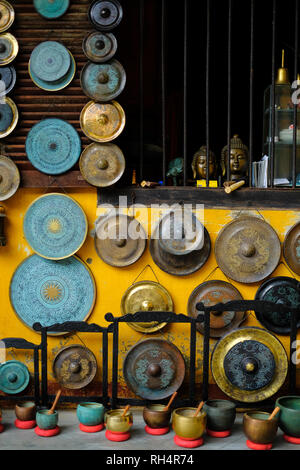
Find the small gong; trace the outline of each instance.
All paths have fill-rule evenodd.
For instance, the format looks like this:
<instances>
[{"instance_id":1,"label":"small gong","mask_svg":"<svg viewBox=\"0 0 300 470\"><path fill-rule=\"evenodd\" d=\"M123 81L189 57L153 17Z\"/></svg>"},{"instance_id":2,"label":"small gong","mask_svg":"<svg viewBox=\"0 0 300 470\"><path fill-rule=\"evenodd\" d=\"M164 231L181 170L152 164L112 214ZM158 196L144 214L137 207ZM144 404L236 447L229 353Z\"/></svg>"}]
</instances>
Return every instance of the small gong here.
<instances>
[{"instance_id":1,"label":"small gong","mask_svg":"<svg viewBox=\"0 0 300 470\"><path fill-rule=\"evenodd\" d=\"M107 103L98 103L94 101L91 101L85 105L81 112L80 121L81 128L85 135L95 142L109 142L117 138L122 132L125 126L125 112L118 102L114 101Z\"/></svg>"},{"instance_id":2,"label":"small gong","mask_svg":"<svg viewBox=\"0 0 300 470\"><path fill-rule=\"evenodd\" d=\"M290 229L286 235L283 246L283 251L284 257L290 269L298 275L300 275L300 222L298 222Z\"/></svg>"},{"instance_id":3,"label":"small gong","mask_svg":"<svg viewBox=\"0 0 300 470\"><path fill-rule=\"evenodd\" d=\"M18 110L16 105L13 100L12 101L9 97L5 97L1 99L0 106L0 138L4 138L13 132L18 122L19 116Z\"/></svg>"},{"instance_id":4,"label":"small gong","mask_svg":"<svg viewBox=\"0 0 300 470\"><path fill-rule=\"evenodd\" d=\"M124 89L126 82L126 73L121 63L116 60L114 60L101 64L97 64L89 61L83 68L80 76L82 90L91 100L105 102L110 101L118 97Z\"/></svg>"},{"instance_id":5,"label":"small gong","mask_svg":"<svg viewBox=\"0 0 300 470\"><path fill-rule=\"evenodd\" d=\"M14 9L10 3L5 0L1 0L0 3L0 32L3 32L7 30L11 27L13 23L15 18L15 14Z\"/></svg>"},{"instance_id":6,"label":"small gong","mask_svg":"<svg viewBox=\"0 0 300 470\"><path fill-rule=\"evenodd\" d=\"M10 93L13 89L16 83L16 71L14 67L12 66L2 66L4 67L0 67L0 97L2 97Z\"/></svg>"},{"instance_id":7,"label":"small gong","mask_svg":"<svg viewBox=\"0 0 300 470\"><path fill-rule=\"evenodd\" d=\"M84 53L88 59L92 62L96 63L100 63L107 62L112 59L115 54L117 50L117 41L115 36L111 33L107 33L96 31L94 31L84 38L83 43L83 49Z\"/></svg>"},{"instance_id":8,"label":"small gong","mask_svg":"<svg viewBox=\"0 0 300 470\"><path fill-rule=\"evenodd\" d=\"M13 161L9 158L0 154L0 202L8 199L14 195L19 187L20 183L20 174L17 167Z\"/></svg>"},{"instance_id":9,"label":"small gong","mask_svg":"<svg viewBox=\"0 0 300 470\"><path fill-rule=\"evenodd\" d=\"M95 28L101 31L109 31L113 29L119 25L122 19L123 15L123 10L121 4L116 0L95 0L91 5L89 9L88 15L91 22Z\"/></svg>"},{"instance_id":10,"label":"small gong","mask_svg":"<svg viewBox=\"0 0 300 470\"><path fill-rule=\"evenodd\" d=\"M16 394L20 393L26 389L29 383L30 379L30 375L27 366L21 362L16 360L11 360L0 364L0 390L7 394Z\"/></svg>"},{"instance_id":11,"label":"small gong","mask_svg":"<svg viewBox=\"0 0 300 470\"><path fill-rule=\"evenodd\" d=\"M87 386L95 377L97 370L97 362L93 353L87 348L80 345L73 345L62 348L56 355L53 362L53 373L57 381L65 388L74 390L77 389L81 389Z\"/></svg>"},{"instance_id":12,"label":"small gong","mask_svg":"<svg viewBox=\"0 0 300 470\"><path fill-rule=\"evenodd\" d=\"M69 7L70 0L33 0L34 6L37 12L46 19L51 20L59 18L65 14Z\"/></svg>"}]
</instances>

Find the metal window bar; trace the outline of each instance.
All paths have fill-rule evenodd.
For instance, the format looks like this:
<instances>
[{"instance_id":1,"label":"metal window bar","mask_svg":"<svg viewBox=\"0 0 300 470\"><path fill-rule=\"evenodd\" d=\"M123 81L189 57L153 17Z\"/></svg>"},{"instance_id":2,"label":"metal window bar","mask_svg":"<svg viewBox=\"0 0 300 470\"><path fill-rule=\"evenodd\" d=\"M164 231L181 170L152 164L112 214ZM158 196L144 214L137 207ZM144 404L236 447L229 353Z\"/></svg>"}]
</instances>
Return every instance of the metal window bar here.
<instances>
[{"instance_id":1,"label":"metal window bar","mask_svg":"<svg viewBox=\"0 0 300 470\"><path fill-rule=\"evenodd\" d=\"M250 85L249 108L249 187L252 188L252 176L253 154L253 118L254 96L254 17L255 12L254 7L254 0L251 0L251 10L250 17L251 15L250 24L251 22L250 29Z\"/></svg>"},{"instance_id":2,"label":"metal window bar","mask_svg":"<svg viewBox=\"0 0 300 470\"><path fill-rule=\"evenodd\" d=\"M139 176L141 182L143 180L144 170L144 0L140 0L139 16L140 38L140 43L139 48L140 46L139 67L139 76L140 98L140 172Z\"/></svg>"},{"instance_id":3,"label":"metal window bar","mask_svg":"<svg viewBox=\"0 0 300 470\"><path fill-rule=\"evenodd\" d=\"M228 13L228 56L227 60L228 62L228 70L227 97L228 101L227 110L227 156L228 154L227 161L227 181L230 181L231 176L230 167L231 142L231 110L232 88L232 0L229 0Z\"/></svg>"},{"instance_id":4,"label":"metal window bar","mask_svg":"<svg viewBox=\"0 0 300 470\"><path fill-rule=\"evenodd\" d=\"M298 109L297 104L294 104L293 123L293 141L292 174L292 180L293 188L296 189L297 167L297 131L298 117L297 113ZM299 41L299 0L295 0L295 33L294 56L294 80L297 81L298 67L298 63Z\"/></svg>"},{"instance_id":5,"label":"metal window bar","mask_svg":"<svg viewBox=\"0 0 300 470\"><path fill-rule=\"evenodd\" d=\"M184 3L184 53L183 64L184 68L183 85L183 150L184 168L184 172L183 185L187 187L187 130L188 108L188 89L187 85L188 73L188 14L189 10L188 5L189 0L185 0Z\"/></svg>"},{"instance_id":6,"label":"metal window bar","mask_svg":"<svg viewBox=\"0 0 300 470\"><path fill-rule=\"evenodd\" d=\"M209 188L209 183L210 179L209 172L209 167L210 145L210 49L211 31L210 27L211 17L211 0L207 0L207 18L206 23L207 21L206 42L206 169L207 167L206 176L206 187Z\"/></svg>"},{"instance_id":7,"label":"metal window bar","mask_svg":"<svg viewBox=\"0 0 300 470\"><path fill-rule=\"evenodd\" d=\"M276 29L277 23L276 25L277 15L277 0L273 0L272 17L272 73L271 96L271 144L270 167L270 174L271 178L270 185L272 189L274 187L274 183L275 149L275 85L276 63Z\"/></svg>"},{"instance_id":8,"label":"metal window bar","mask_svg":"<svg viewBox=\"0 0 300 470\"><path fill-rule=\"evenodd\" d=\"M166 84L166 68L165 64L166 60L166 0L162 0L161 23L161 82L162 104L162 139L163 161L163 184L166 185L167 164L166 145Z\"/></svg>"}]
</instances>

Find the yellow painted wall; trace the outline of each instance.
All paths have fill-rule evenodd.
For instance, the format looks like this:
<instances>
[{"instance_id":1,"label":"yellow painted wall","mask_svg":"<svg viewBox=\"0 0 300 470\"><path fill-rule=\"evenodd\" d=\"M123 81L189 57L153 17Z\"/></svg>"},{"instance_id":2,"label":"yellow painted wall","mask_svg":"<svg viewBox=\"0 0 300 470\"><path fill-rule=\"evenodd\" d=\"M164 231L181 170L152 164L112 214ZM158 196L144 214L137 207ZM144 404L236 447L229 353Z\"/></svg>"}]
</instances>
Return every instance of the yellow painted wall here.
<instances>
[{"instance_id":1,"label":"yellow painted wall","mask_svg":"<svg viewBox=\"0 0 300 470\"><path fill-rule=\"evenodd\" d=\"M107 326L104 316L108 311L118 316L121 298L125 290L131 285L147 264L151 265L160 283L168 289L173 299L176 313L185 313L189 295L195 287L206 280L213 279L227 279L219 269L215 270L216 264L213 249L210 258L203 268L193 275L181 278L169 275L160 270L153 262L148 249L139 261L132 266L124 269L119 269L108 266L99 258L94 248L94 242L90 232L86 241L78 254L84 261L89 260L89 266L95 278L97 289L97 298L94 310L88 321ZM39 343L40 339L39 335L22 324L15 314L10 304L9 297L9 288L10 280L15 270L21 261L32 253L23 235L22 228L23 217L29 204L37 197L43 194L43 191L20 189L15 196L3 204L7 211L6 232L8 242L6 247L0 248L0 297L1 307L0 338L9 337L22 337L30 341ZM264 217L274 228L282 241L289 228L296 222L300 220L300 214L292 211L249 211L213 210L205 210L205 225L210 235L213 248L216 237L221 228L241 213L245 213ZM53 380L51 365L55 354L63 345L82 342L99 356L97 335L80 333L79 338L75 335L63 337L49 337L49 379ZM97 209L97 194L94 188L69 193L83 208L87 215L89 223L89 233L94 227L94 223L99 213ZM162 337L175 343L187 358L189 353L188 326L182 325L173 325L167 327L155 336ZM146 337L131 329L128 325L122 324L120 328L120 381L123 382L121 369L122 359L131 346ZM248 285L231 282L238 288L245 299L253 299L259 284ZM7 360L14 358L25 361L32 373L33 367L31 354L10 350L7 354ZM199 353L197 357L198 376L200 372L201 360L202 335L197 333L197 349ZM284 264L280 264L273 276L293 276ZM155 280L152 271L148 268L138 280ZM243 325L259 326L253 313ZM145 211L138 209L136 215L143 225L145 221ZM284 345L288 349L288 337L280 337ZM211 340L211 350L215 344L215 340Z\"/></svg>"}]
</instances>

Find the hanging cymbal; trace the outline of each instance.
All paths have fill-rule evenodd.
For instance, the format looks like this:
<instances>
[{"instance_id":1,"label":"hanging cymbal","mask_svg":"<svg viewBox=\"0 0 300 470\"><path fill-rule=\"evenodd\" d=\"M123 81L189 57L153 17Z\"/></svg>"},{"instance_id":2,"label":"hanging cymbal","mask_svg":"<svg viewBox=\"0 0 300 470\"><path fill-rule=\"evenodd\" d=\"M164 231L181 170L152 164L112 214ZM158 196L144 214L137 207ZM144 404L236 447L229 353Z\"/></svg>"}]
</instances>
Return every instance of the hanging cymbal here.
<instances>
[{"instance_id":1,"label":"hanging cymbal","mask_svg":"<svg viewBox=\"0 0 300 470\"><path fill-rule=\"evenodd\" d=\"M85 55L91 62L98 63L106 62L112 59L115 54L117 50L117 41L115 36L111 33L106 33L98 31L94 31L84 38L83 43L83 50Z\"/></svg>"},{"instance_id":2,"label":"hanging cymbal","mask_svg":"<svg viewBox=\"0 0 300 470\"><path fill-rule=\"evenodd\" d=\"M187 307L188 315L196 319L201 312L196 309L196 305L201 302L206 306L212 306L221 303L226 303L235 300L243 300L242 296L238 290L228 282L217 280L213 280L202 283L194 289L189 298ZM242 323L245 318L245 312L238 312L229 311L225 312L211 312L210 317L210 336L214 338L222 337L226 333L238 327ZM198 323L196 327L199 332L204 333L204 323Z\"/></svg>"},{"instance_id":3,"label":"hanging cymbal","mask_svg":"<svg viewBox=\"0 0 300 470\"><path fill-rule=\"evenodd\" d=\"M85 180L92 185L98 187L107 187L116 183L122 176L125 170L125 159L122 151L118 146L110 143L92 143L82 152L79 163L81 172Z\"/></svg>"},{"instance_id":4,"label":"hanging cymbal","mask_svg":"<svg viewBox=\"0 0 300 470\"><path fill-rule=\"evenodd\" d=\"M81 128L85 135L94 141L102 143L111 141L118 137L122 132L125 126L125 114L123 109L120 104L115 101L108 103L99 103L91 101L85 105L81 112L80 119Z\"/></svg>"},{"instance_id":5,"label":"hanging cymbal","mask_svg":"<svg viewBox=\"0 0 300 470\"><path fill-rule=\"evenodd\" d=\"M159 283L151 281L142 281L133 284L127 289L122 298L121 303L121 315L132 314L139 312L150 312L154 311L173 312L173 301L168 291ZM156 322L146 323L141 322L137 323L133 323L129 322L128 325L135 330L142 333L153 333L163 328L167 323L160 323Z\"/></svg>"},{"instance_id":6,"label":"hanging cymbal","mask_svg":"<svg viewBox=\"0 0 300 470\"><path fill-rule=\"evenodd\" d=\"M118 0L95 0L91 5L89 9L88 15L91 22L96 29L103 31L108 31L113 29L118 26L122 19L123 15L123 10L121 5Z\"/></svg>"},{"instance_id":7,"label":"hanging cymbal","mask_svg":"<svg viewBox=\"0 0 300 470\"><path fill-rule=\"evenodd\" d=\"M160 400L170 396L181 387L185 374L185 362L181 352L174 344L162 339L155 338L142 341L133 346L129 351L126 356L123 363L123 372L124 378L129 388L139 397L150 400Z\"/></svg>"},{"instance_id":8,"label":"hanging cymbal","mask_svg":"<svg viewBox=\"0 0 300 470\"><path fill-rule=\"evenodd\" d=\"M267 399L273 396L282 386L286 378L288 370L288 361L286 352L280 341L272 334L262 329L254 327L247 327L232 331L219 340L214 349L211 360L212 373L215 381L219 388L228 396L240 402L251 403L259 402Z\"/></svg>"},{"instance_id":9,"label":"hanging cymbal","mask_svg":"<svg viewBox=\"0 0 300 470\"><path fill-rule=\"evenodd\" d=\"M279 262L281 254L281 248L280 241L277 234L271 226L263 220L257 217L248 216L246 217L239 217L228 224L220 231L215 244L215 254L218 265L225 275L238 282L245 283L253 283L261 281L270 275L276 268Z\"/></svg>"},{"instance_id":10,"label":"hanging cymbal","mask_svg":"<svg viewBox=\"0 0 300 470\"><path fill-rule=\"evenodd\" d=\"M5 0L1 0L0 3L0 32L3 32L7 30L11 27L13 23L15 18L15 14L14 9L10 3Z\"/></svg>"},{"instance_id":11,"label":"hanging cymbal","mask_svg":"<svg viewBox=\"0 0 300 470\"><path fill-rule=\"evenodd\" d=\"M0 154L0 201L6 200L13 196L17 190L20 184L20 174L18 169L14 162L9 158Z\"/></svg>"},{"instance_id":12,"label":"hanging cymbal","mask_svg":"<svg viewBox=\"0 0 300 470\"><path fill-rule=\"evenodd\" d=\"M93 353L86 347L79 345L70 345L72 346L67 346L59 350L54 359L52 367L55 379L65 388L73 390L81 389L87 386L95 378L97 370L97 362Z\"/></svg>"},{"instance_id":13,"label":"hanging cymbal","mask_svg":"<svg viewBox=\"0 0 300 470\"><path fill-rule=\"evenodd\" d=\"M16 39L11 33L4 33L0 34L0 66L7 65L15 59L18 53L19 49L18 41Z\"/></svg>"},{"instance_id":14,"label":"hanging cymbal","mask_svg":"<svg viewBox=\"0 0 300 470\"><path fill-rule=\"evenodd\" d=\"M292 270L294 272L298 275L300 275L300 222L298 222L289 230L285 237L283 247L283 251L284 257L288 265Z\"/></svg>"},{"instance_id":15,"label":"hanging cymbal","mask_svg":"<svg viewBox=\"0 0 300 470\"><path fill-rule=\"evenodd\" d=\"M112 266L119 267L123 267L128 266L136 262L143 254L146 248L147 238L145 231L139 222L135 219L126 215L120 214L105 217L96 225L95 244L96 250L100 258L106 263Z\"/></svg>"},{"instance_id":16,"label":"hanging cymbal","mask_svg":"<svg viewBox=\"0 0 300 470\"><path fill-rule=\"evenodd\" d=\"M110 101L118 97L124 89L126 82L126 73L121 63L116 60L113 60L109 62L98 64L91 62L89 62L83 67L80 79L83 92L90 98L95 101L105 102Z\"/></svg>"},{"instance_id":17,"label":"hanging cymbal","mask_svg":"<svg viewBox=\"0 0 300 470\"><path fill-rule=\"evenodd\" d=\"M18 122L19 116L18 110L16 104L9 97L1 98L0 107L0 138L4 138L13 132Z\"/></svg>"}]
</instances>

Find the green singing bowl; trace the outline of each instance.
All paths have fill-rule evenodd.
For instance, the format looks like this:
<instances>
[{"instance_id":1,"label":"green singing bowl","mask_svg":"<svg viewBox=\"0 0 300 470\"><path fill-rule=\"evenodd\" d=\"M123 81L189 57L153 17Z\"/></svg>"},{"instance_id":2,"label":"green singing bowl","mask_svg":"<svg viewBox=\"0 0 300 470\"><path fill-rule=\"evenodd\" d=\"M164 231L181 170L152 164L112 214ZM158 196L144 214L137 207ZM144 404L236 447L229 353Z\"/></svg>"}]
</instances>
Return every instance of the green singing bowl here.
<instances>
[{"instance_id":1,"label":"green singing bowl","mask_svg":"<svg viewBox=\"0 0 300 470\"><path fill-rule=\"evenodd\" d=\"M270 414L265 412L257 411L252 411L244 414L243 421L243 426L244 432L247 437L251 442L259 444L271 444L274 440L276 436L278 428L278 420L276 416L272 420L268 421Z\"/></svg>"},{"instance_id":2,"label":"green singing bowl","mask_svg":"<svg viewBox=\"0 0 300 470\"><path fill-rule=\"evenodd\" d=\"M180 408L173 411L172 418L172 423L173 429L176 435L181 438L188 440L194 440L198 439L202 437L205 431L206 427L207 416L205 412L201 410L196 417L194 415L197 409L195 408L187 407L185 408Z\"/></svg>"},{"instance_id":3,"label":"green singing bowl","mask_svg":"<svg viewBox=\"0 0 300 470\"><path fill-rule=\"evenodd\" d=\"M80 423L87 426L96 426L102 423L104 418L105 409L103 405L99 403L95 402L82 402L77 407L77 417Z\"/></svg>"},{"instance_id":4,"label":"green singing bowl","mask_svg":"<svg viewBox=\"0 0 300 470\"><path fill-rule=\"evenodd\" d=\"M34 421L36 416L36 406L34 402L23 402L25 403L20 403L16 404L15 409L15 413L17 418L21 421Z\"/></svg>"},{"instance_id":5,"label":"green singing bowl","mask_svg":"<svg viewBox=\"0 0 300 470\"><path fill-rule=\"evenodd\" d=\"M168 427L170 423L171 415L171 410L164 411L166 405L155 404L146 406L144 409L143 412L143 417L145 422L150 428L155 429L159 429Z\"/></svg>"},{"instance_id":6,"label":"green singing bowl","mask_svg":"<svg viewBox=\"0 0 300 470\"><path fill-rule=\"evenodd\" d=\"M44 409L42 410L37 411L36 416L36 422L38 427L43 430L50 430L55 429L58 423L58 412L54 410L54 413L49 415L47 414L49 410Z\"/></svg>"},{"instance_id":7,"label":"green singing bowl","mask_svg":"<svg viewBox=\"0 0 300 470\"><path fill-rule=\"evenodd\" d=\"M284 396L277 399L276 404L280 409L279 416L279 426L283 432L289 436L294 437L300 437L300 396Z\"/></svg>"},{"instance_id":8,"label":"green singing bowl","mask_svg":"<svg viewBox=\"0 0 300 470\"><path fill-rule=\"evenodd\" d=\"M133 423L133 417L131 412L127 412L125 416L123 417L122 415L124 411L123 409L118 409L120 410L111 410L106 412L105 415L104 420L106 427L106 429L112 432L120 433L124 433L129 432Z\"/></svg>"},{"instance_id":9,"label":"green singing bowl","mask_svg":"<svg viewBox=\"0 0 300 470\"><path fill-rule=\"evenodd\" d=\"M236 405L232 402L228 400L215 399L206 401L203 408L207 415L207 429L218 432L225 431L229 431L233 426L235 420L236 414Z\"/></svg>"}]
</instances>

